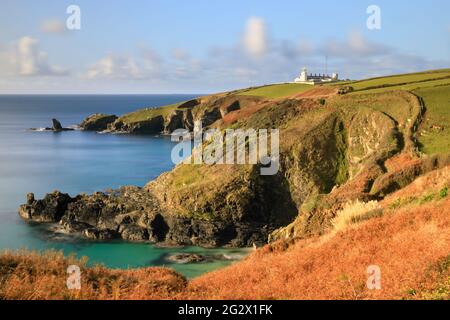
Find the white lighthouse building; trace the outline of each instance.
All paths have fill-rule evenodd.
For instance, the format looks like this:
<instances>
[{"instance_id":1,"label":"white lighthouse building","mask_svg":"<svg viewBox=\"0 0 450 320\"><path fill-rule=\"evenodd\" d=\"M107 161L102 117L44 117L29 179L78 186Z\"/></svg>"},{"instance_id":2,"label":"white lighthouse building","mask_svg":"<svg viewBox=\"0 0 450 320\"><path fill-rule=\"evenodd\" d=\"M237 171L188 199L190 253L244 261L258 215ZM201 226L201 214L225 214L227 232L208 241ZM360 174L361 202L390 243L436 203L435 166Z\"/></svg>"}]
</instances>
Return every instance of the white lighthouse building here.
<instances>
[{"instance_id":1,"label":"white lighthouse building","mask_svg":"<svg viewBox=\"0 0 450 320\"><path fill-rule=\"evenodd\" d=\"M330 76L326 74L314 74L314 76L311 72L309 75L306 67L304 67L301 72L299 77L294 80L295 83L300 83L313 85L323 83L338 81L338 74L334 73Z\"/></svg>"}]
</instances>

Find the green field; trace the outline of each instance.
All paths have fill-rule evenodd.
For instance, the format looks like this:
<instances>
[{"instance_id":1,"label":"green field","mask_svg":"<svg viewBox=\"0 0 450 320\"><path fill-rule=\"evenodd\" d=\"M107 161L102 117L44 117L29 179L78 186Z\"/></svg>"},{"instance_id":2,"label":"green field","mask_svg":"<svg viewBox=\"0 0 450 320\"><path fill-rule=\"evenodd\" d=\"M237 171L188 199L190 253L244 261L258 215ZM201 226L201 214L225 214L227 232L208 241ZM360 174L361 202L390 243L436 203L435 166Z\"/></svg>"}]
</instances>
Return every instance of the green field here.
<instances>
[{"instance_id":1,"label":"green field","mask_svg":"<svg viewBox=\"0 0 450 320\"><path fill-rule=\"evenodd\" d=\"M450 153L450 85L444 86L432 87L415 90L414 93L423 98L427 109L425 116L425 119L420 129L419 141L421 145L421 151L427 154Z\"/></svg>"},{"instance_id":2,"label":"green field","mask_svg":"<svg viewBox=\"0 0 450 320\"><path fill-rule=\"evenodd\" d=\"M355 95L363 93L373 94L387 92L391 92L395 94L395 90L409 91L424 99L426 110L425 118L419 129L418 135L420 150L426 154L435 154L450 153L450 69L441 69L443 70L430 71L419 73L401 75L357 81L348 84L356 90L350 95ZM394 114L399 110L383 110L383 108L379 110L389 113L398 120L398 115Z\"/></svg>"},{"instance_id":3,"label":"green field","mask_svg":"<svg viewBox=\"0 0 450 320\"><path fill-rule=\"evenodd\" d=\"M271 85L245 90L240 92L239 95L255 96L273 99L280 98L292 95L301 93L313 88L311 85L291 83L287 83L285 84L281 84Z\"/></svg>"},{"instance_id":4,"label":"green field","mask_svg":"<svg viewBox=\"0 0 450 320\"><path fill-rule=\"evenodd\" d=\"M378 88L374 89L364 90L364 93L377 93L384 92L392 90L401 90L412 91L425 88L440 86L445 85L449 85L450 83L450 78L445 78L447 79L434 80L419 82L417 82L406 84L394 86Z\"/></svg>"},{"instance_id":5,"label":"green field","mask_svg":"<svg viewBox=\"0 0 450 320\"><path fill-rule=\"evenodd\" d=\"M450 81L450 69L444 69L442 70L438 70L434 72L428 72L408 74L376 78L365 80L352 82L350 85L357 91L367 90L372 89L376 89L391 88L395 86L409 85L413 85L416 83L427 81L440 80L446 78Z\"/></svg>"}]
</instances>

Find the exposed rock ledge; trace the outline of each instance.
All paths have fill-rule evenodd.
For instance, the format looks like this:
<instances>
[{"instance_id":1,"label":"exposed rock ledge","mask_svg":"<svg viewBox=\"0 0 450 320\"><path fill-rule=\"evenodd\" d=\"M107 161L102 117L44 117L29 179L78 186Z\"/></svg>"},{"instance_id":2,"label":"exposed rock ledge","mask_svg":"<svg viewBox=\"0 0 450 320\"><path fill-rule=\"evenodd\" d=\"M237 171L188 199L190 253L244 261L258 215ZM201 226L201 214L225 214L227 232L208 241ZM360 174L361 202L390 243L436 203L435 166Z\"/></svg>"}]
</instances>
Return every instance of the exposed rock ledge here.
<instances>
[{"instance_id":1,"label":"exposed rock ledge","mask_svg":"<svg viewBox=\"0 0 450 320\"><path fill-rule=\"evenodd\" d=\"M228 113L239 110L244 106L262 101L262 98L241 96L219 96L206 98L190 100L180 104L176 107L172 106L142 109L119 117L113 115L97 114L90 115L80 124L80 128L87 131L103 131L113 133L142 134L169 134L178 129L182 129L193 130L195 121L201 121L204 127L210 126L216 122L224 119Z\"/></svg>"},{"instance_id":2,"label":"exposed rock ledge","mask_svg":"<svg viewBox=\"0 0 450 320\"><path fill-rule=\"evenodd\" d=\"M88 131L103 131L107 129L110 124L117 120L118 117L116 115L112 115L100 114L97 113L92 115L88 117L80 124L80 128L83 130Z\"/></svg>"},{"instance_id":3,"label":"exposed rock ledge","mask_svg":"<svg viewBox=\"0 0 450 320\"><path fill-rule=\"evenodd\" d=\"M148 192L141 188L130 186L106 193L98 192L91 195L80 195L73 197L58 191L48 194L41 200L36 200L33 194L28 194L27 203L20 206L19 214L24 220L45 223L57 223L62 232L79 235L89 239L100 240L122 239L128 241L145 241L153 243L163 243L167 245L194 245L208 247L228 246L233 247L250 247L255 243L260 244L266 242L269 233L273 228L252 222L209 221L176 216L161 210L156 199Z\"/></svg>"}]
</instances>

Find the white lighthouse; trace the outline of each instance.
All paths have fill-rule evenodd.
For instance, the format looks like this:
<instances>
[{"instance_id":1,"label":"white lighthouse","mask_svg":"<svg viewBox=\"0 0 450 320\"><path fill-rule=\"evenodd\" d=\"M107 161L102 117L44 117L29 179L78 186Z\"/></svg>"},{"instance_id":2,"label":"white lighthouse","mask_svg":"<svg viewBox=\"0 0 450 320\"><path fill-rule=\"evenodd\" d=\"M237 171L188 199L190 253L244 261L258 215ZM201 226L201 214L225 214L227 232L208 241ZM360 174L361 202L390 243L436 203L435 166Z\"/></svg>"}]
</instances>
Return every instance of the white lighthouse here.
<instances>
[{"instance_id":1,"label":"white lighthouse","mask_svg":"<svg viewBox=\"0 0 450 320\"><path fill-rule=\"evenodd\" d=\"M296 83L308 83L308 77L307 68L305 67L303 67L299 77L298 77L293 81Z\"/></svg>"},{"instance_id":2,"label":"white lighthouse","mask_svg":"<svg viewBox=\"0 0 450 320\"><path fill-rule=\"evenodd\" d=\"M307 68L305 67L304 67L301 72L300 77L296 79L297 81L297 79L301 82L307 82L308 80Z\"/></svg>"},{"instance_id":3,"label":"white lighthouse","mask_svg":"<svg viewBox=\"0 0 450 320\"><path fill-rule=\"evenodd\" d=\"M301 72L299 77L294 80L295 83L300 83L313 85L327 82L331 82L338 81L338 74L334 73L330 76L326 74L313 74L309 74L308 76L308 72L306 67L304 67Z\"/></svg>"}]
</instances>

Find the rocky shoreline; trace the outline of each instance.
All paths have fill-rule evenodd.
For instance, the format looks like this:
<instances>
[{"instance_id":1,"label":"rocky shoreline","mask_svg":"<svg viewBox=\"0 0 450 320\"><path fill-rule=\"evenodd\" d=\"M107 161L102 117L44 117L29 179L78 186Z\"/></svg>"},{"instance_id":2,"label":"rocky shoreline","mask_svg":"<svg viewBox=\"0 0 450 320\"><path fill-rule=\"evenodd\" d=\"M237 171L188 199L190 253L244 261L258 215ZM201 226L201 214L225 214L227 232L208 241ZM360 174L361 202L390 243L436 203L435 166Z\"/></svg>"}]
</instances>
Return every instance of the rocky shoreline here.
<instances>
[{"instance_id":1,"label":"rocky shoreline","mask_svg":"<svg viewBox=\"0 0 450 320\"><path fill-rule=\"evenodd\" d=\"M161 209L156 199L148 192L141 188L129 186L108 193L98 192L91 195L80 195L73 197L58 191L47 194L42 200L36 200L33 194L28 194L27 203L20 206L19 214L24 220L33 222L57 224L59 229L66 233L79 235L91 240L107 240L120 239L133 242L145 242L162 244L171 246L182 245L193 245L209 248L226 246L231 247L249 247L255 244L261 244L266 242L269 232L274 229L263 223L251 222L237 222L222 220L209 221L182 217L171 214Z\"/></svg>"},{"instance_id":2,"label":"rocky shoreline","mask_svg":"<svg viewBox=\"0 0 450 320\"><path fill-rule=\"evenodd\" d=\"M212 219L181 215L170 207L161 204L161 194L155 194L144 188L129 186L109 192L98 192L91 195L84 194L73 197L58 191L47 194L42 200L36 200L33 193L27 196L27 203L19 207L19 215L26 221L55 224L58 230L64 233L79 235L87 239L106 240L121 239L127 241L147 242L172 246L185 245L194 245L204 247L249 247L266 243L269 235L278 225L270 223L268 219L253 219L225 217ZM260 99L247 97L239 98L225 96L211 97L207 100L195 99L181 103L164 114L157 113L166 108L154 109L144 109L136 112L139 116L138 120L127 115L121 117L97 113L89 116L78 125L80 130L107 133L143 134L169 134L177 129L185 129L192 131L194 127L194 121L199 120L206 127L222 119L229 113L240 109L240 103L250 103ZM53 131L64 130L58 121L54 119L54 128L48 129ZM152 113L145 117L140 114Z\"/></svg>"},{"instance_id":3,"label":"rocky shoreline","mask_svg":"<svg viewBox=\"0 0 450 320\"><path fill-rule=\"evenodd\" d=\"M193 131L195 121L200 121L204 127L208 127L217 121L225 118L228 113L241 109L241 104L247 104L259 101L260 99L253 97L243 97L237 98L234 96L228 97L224 96L194 99L181 103L175 107L171 108L151 108L139 110L133 113L119 117L115 115L99 114L94 114L87 117L79 126L81 130L111 133L142 134L169 134L178 129L185 129L189 131Z\"/></svg>"}]
</instances>

